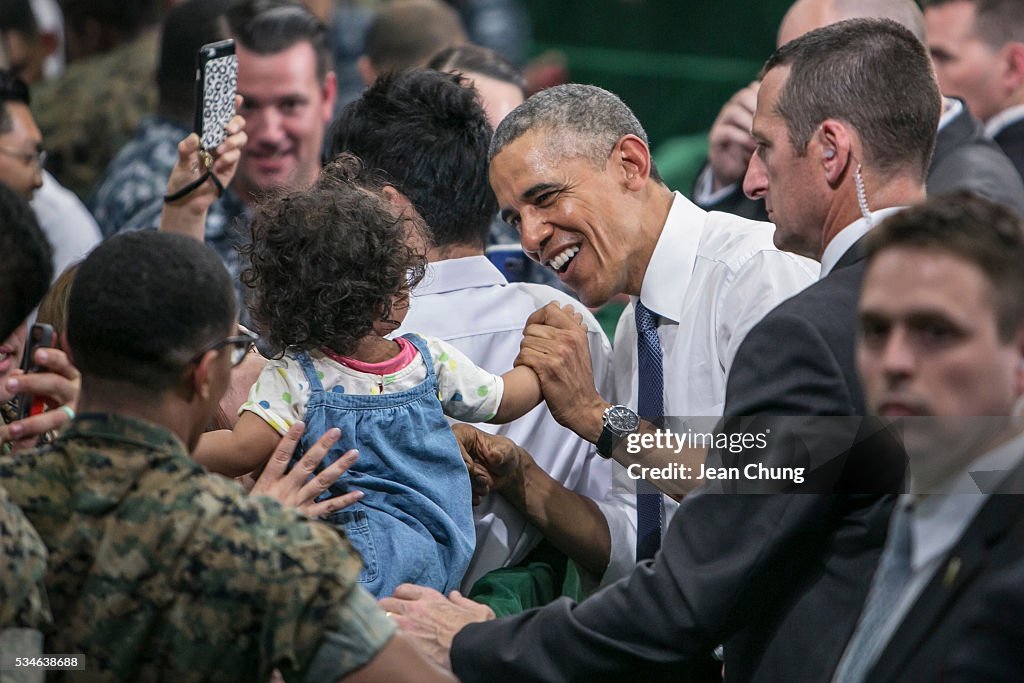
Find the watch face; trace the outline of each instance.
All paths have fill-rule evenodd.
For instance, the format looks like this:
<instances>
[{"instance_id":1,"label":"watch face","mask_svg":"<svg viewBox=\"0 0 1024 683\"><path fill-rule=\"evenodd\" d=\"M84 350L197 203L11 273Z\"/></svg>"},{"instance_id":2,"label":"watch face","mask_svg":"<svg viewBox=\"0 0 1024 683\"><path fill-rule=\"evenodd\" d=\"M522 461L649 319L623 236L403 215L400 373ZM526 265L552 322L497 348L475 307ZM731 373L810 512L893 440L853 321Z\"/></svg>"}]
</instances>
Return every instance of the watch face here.
<instances>
[{"instance_id":1,"label":"watch face","mask_svg":"<svg viewBox=\"0 0 1024 683\"><path fill-rule=\"evenodd\" d=\"M630 409L623 406L614 406L608 410L607 419L607 426L613 431L621 435L633 432L639 427L640 421L638 415Z\"/></svg>"}]
</instances>

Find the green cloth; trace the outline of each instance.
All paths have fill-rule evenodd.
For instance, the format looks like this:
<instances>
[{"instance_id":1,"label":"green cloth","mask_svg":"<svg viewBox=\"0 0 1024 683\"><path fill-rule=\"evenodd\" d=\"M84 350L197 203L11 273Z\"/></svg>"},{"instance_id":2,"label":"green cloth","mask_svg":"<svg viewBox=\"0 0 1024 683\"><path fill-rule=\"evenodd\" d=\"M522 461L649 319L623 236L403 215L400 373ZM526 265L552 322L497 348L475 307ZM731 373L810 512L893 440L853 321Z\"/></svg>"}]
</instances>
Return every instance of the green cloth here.
<instances>
[{"instance_id":1,"label":"green cloth","mask_svg":"<svg viewBox=\"0 0 1024 683\"><path fill-rule=\"evenodd\" d=\"M491 608L499 618L516 614L533 607L541 606L563 596L579 602L592 592L597 583L578 565L544 541L518 565L494 570L481 577L473 586L468 597Z\"/></svg>"}]
</instances>

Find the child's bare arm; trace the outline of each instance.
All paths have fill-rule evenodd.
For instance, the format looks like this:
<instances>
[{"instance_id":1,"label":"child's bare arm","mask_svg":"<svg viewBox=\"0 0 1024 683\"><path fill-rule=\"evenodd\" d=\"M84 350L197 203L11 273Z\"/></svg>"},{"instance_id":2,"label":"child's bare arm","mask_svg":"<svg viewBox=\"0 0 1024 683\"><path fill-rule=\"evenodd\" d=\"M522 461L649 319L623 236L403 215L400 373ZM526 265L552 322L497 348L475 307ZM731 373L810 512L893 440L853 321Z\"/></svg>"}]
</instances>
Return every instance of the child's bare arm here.
<instances>
[{"instance_id":1,"label":"child's bare arm","mask_svg":"<svg viewBox=\"0 0 1024 683\"><path fill-rule=\"evenodd\" d=\"M232 477L242 476L256 469L266 462L281 439L276 430L261 418L253 413L245 411L233 430L220 430L204 433L201 437L193 453L193 458L213 472Z\"/></svg>"},{"instance_id":2,"label":"child's bare arm","mask_svg":"<svg viewBox=\"0 0 1024 683\"><path fill-rule=\"evenodd\" d=\"M501 402L498 411L489 422L498 424L510 422L521 417L538 405L543 399L540 382L535 372L527 366L519 366L510 371L503 374L504 389Z\"/></svg>"}]
</instances>

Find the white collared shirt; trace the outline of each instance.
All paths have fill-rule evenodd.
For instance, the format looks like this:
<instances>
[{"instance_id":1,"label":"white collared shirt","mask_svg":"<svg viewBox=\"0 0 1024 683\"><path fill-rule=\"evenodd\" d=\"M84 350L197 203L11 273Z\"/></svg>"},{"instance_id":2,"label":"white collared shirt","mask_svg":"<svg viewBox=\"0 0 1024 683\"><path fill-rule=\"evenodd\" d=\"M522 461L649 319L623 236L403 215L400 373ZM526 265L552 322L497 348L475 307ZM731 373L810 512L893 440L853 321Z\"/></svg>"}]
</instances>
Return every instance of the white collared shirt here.
<instances>
[{"instance_id":1,"label":"white collared shirt","mask_svg":"<svg viewBox=\"0 0 1024 683\"><path fill-rule=\"evenodd\" d=\"M938 131L940 132L964 111L964 103L955 98L943 96L942 100L943 104L943 111L941 115L938 127Z\"/></svg>"},{"instance_id":2,"label":"white collared shirt","mask_svg":"<svg viewBox=\"0 0 1024 683\"><path fill-rule=\"evenodd\" d=\"M611 348L598 322L582 304L563 293L545 285L508 282L484 255L429 263L425 278L412 293L409 313L395 335L411 331L439 337L464 352L475 364L497 375L509 371L518 353L525 319L537 309L554 300L561 305L572 304L583 316L588 328L596 389L607 400L614 401L610 378ZM595 501L607 520L612 540L611 558L601 583L617 580L631 572L635 562L636 515L634 490L621 465L597 455L595 447L559 425L543 403L525 416L507 425L476 424L478 429L507 436L531 454L539 466L562 485ZM498 494L488 496L474 510L478 545L462 585L467 591L485 572L520 562L542 537L540 532Z\"/></svg>"},{"instance_id":3,"label":"white collared shirt","mask_svg":"<svg viewBox=\"0 0 1024 683\"><path fill-rule=\"evenodd\" d=\"M887 217L901 210L906 207L890 207L870 212L870 220L862 217L842 230L829 242L822 255L819 279L826 277L834 268L838 262L855 243L875 226L882 222Z\"/></svg>"},{"instance_id":4,"label":"white collared shirt","mask_svg":"<svg viewBox=\"0 0 1024 683\"><path fill-rule=\"evenodd\" d=\"M990 137L994 137L1007 127L1019 121L1024 118L1024 104L1020 104L1006 109L991 117L985 124L985 133Z\"/></svg>"},{"instance_id":5,"label":"white collared shirt","mask_svg":"<svg viewBox=\"0 0 1024 683\"><path fill-rule=\"evenodd\" d=\"M748 331L776 306L814 282L819 268L817 262L777 249L773 243L774 226L719 212L706 212L677 192L667 219L644 276L639 300L660 317L658 334L663 356L663 403L666 417L721 417L724 407L727 376L737 349ZM631 408L637 409L638 381L636 328L632 304L622 313L615 336L613 369L617 397ZM666 510L675 511L675 503L667 500Z\"/></svg>"}]
</instances>

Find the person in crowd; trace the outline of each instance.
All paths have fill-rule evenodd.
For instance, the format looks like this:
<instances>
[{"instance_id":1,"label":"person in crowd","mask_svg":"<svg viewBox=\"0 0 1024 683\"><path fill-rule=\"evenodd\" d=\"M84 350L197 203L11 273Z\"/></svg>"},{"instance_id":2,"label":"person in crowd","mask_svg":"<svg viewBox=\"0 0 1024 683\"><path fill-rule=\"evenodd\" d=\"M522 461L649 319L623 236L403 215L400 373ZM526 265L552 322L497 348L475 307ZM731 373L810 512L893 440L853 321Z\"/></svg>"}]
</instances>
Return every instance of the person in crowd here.
<instances>
[{"instance_id":1,"label":"person in crowd","mask_svg":"<svg viewBox=\"0 0 1024 683\"><path fill-rule=\"evenodd\" d=\"M427 275L414 291L402 330L414 330L446 340L480 366L497 373L511 366L518 355L525 320L539 307L551 301L570 306L584 319L587 353L597 384L610 392L609 369L611 349L595 318L582 306L560 292L541 285L508 282L484 255L485 240L497 206L487 180L487 149L493 134L477 96L460 77L428 70L381 76L359 99L347 107L331 132L331 154L346 152L359 156L368 166L385 174L400 201L407 203L426 221L430 236ZM487 496L475 510L477 549L462 587L466 591L491 570L522 563L545 537L594 576L610 582L626 574L634 563L635 527L633 495L613 487L614 465L598 456L590 444L563 431L543 405L515 422L483 429L517 439L538 456L526 470L530 496ZM576 514L554 515L533 504L532 494L546 490L562 511L576 510Z\"/></svg>"},{"instance_id":2,"label":"person in crowd","mask_svg":"<svg viewBox=\"0 0 1024 683\"><path fill-rule=\"evenodd\" d=\"M54 248L54 272L59 273L72 262L81 258L100 241L100 234L96 222L79 199L60 185L58 181L43 168L46 156L43 146L43 139L29 107L30 99L28 86L10 71L0 70L0 181L30 200L38 221Z\"/></svg>"},{"instance_id":3,"label":"person in crowd","mask_svg":"<svg viewBox=\"0 0 1024 683\"><path fill-rule=\"evenodd\" d=\"M457 46L450 46L435 54L426 65L426 68L449 73L457 73L465 77L466 85L475 88L492 129L496 128L507 115L525 100L525 79L520 69L511 62L489 49L470 44L464 44Z\"/></svg>"},{"instance_id":4,"label":"person in crowd","mask_svg":"<svg viewBox=\"0 0 1024 683\"><path fill-rule=\"evenodd\" d=\"M333 161L314 189L289 194L260 206L253 219L249 262L242 279L255 290L251 312L279 359L269 361L254 386L233 431L210 432L201 438L194 457L212 471L238 477L262 466L293 423L302 420L316 434L336 426L343 434L336 456L356 448L361 456L332 494L352 499L354 488L363 496L333 518L360 552L365 566L359 582L373 595L390 595L398 584L413 581L447 591L459 586L474 548L470 479L466 466L445 416L468 421L510 422L540 403L540 388L532 371L522 366L498 376L481 369L445 340L411 334L388 338L403 322L409 303L409 289L423 277L422 226L393 210L382 183L361 170L358 160L348 154Z\"/></svg>"},{"instance_id":5,"label":"person in crowd","mask_svg":"<svg viewBox=\"0 0 1024 683\"><path fill-rule=\"evenodd\" d=\"M501 120L524 101L526 82L522 71L512 63L491 50L471 44L465 44L444 49L432 58L426 68L449 73L458 73L465 78L464 84L475 88L492 129L497 127ZM531 262L520 249L518 233L496 214L491 222L487 245L491 250L491 258L510 281L525 281L548 285L572 293L569 289L560 284L556 274ZM502 249L499 245L510 245L509 249Z\"/></svg>"},{"instance_id":6,"label":"person in crowd","mask_svg":"<svg viewBox=\"0 0 1024 683\"><path fill-rule=\"evenodd\" d=\"M823 494L717 495L706 488L684 497L669 527L661 552L627 578L576 606L565 600L515 617L481 623L481 616L421 587L402 587L384 605L440 661L447 662L463 680L485 680L499 671L518 680L595 677L611 680L644 675L659 681L694 672L701 655L724 642L725 672L742 680L769 677L793 681L816 680L834 670L856 621L883 544L895 496L879 493L900 482L857 451ZM859 238L889 213L924 199L924 177L937 129L941 98L924 46L909 31L887 20L850 20L812 31L777 50L765 65L753 124L758 146L745 182L750 194L766 197L777 224L775 244L822 260L822 279L772 310L746 334L735 353L725 391L725 417L867 415L866 403L855 369L856 303L864 266ZM525 247L542 246L545 260L576 237L568 229L583 210L576 182L556 178L544 163L546 149L565 148L567 140L552 139L546 119L521 119L515 112L500 125L492 147L491 178L506 216L519 221ZM521 359L537 369L548 404L557 418L598 440L602 402L585 376L579 336L549 307L537 314L535 341L528 332ZM591 230L568 274L587 302L616 287L618 274L588 241L607 245L616 232ZM617 142L608 164L621 184L648 168L645 164L615 165L625 146ZM610 187L599 196L614 198L583 214L593 221L614 212L622 201ZM598 118L592 107L574 107L587 122ZM666 371L663 392L672 388ZM858 475L870 483L859 489ZM597 253L584 260L584 248Z\"/></svg>"},{"instance_id":7,"label":"person in crowd","mask_svg":"<svg viewBox=\"0 0 1024 683\"><path fill-rule=\"evenodd\" d=\"M367 30L362 54L358 59L356 65L365 86L369 86L383 73L401 71L425 66L432 56L446 47L465 44L467 37L461 19L453 7L441 0L393 0L380 8Z\"/></svg>"},{"instance_id":8,"label":"person in crowd","mask_svg":"<svg viewBox=\"0 0 1024 683\"><path fill-rule=\"evenodd\" d=\"M984 122L986 134L993 138L1011 160L1020 174L1024 176L1024 4L1019 0L925 0L924 17L927 41L942 92L948 96L961 98L973 114Z\"/></svg>"},{"instance_id":9,"label":"person in crowd","mask_svg":"<svg viewBox=\"0 0 1024 683\"><path fill-rule=\"evenodd\" d=\"M244 356L252 338L237 334L237 308L231 279L215 253L187 236L148 231L115 236L98 247L82 264L72 286L66 337L83 378L79 417L52 445L0 462L0 482L38 530L49 551L45 584L54 625L47 632L46 652L82 653L87 676L128 680L157 677L267 680L275 668L294 680L445 680L411 648L356 580L361 562L346 540L332 528L263 496L247 496L236 484L206 471L188 457L229 381L232 365ZM335 432L321 443L322 448L338 437ZM313 495L324 490L316 477Z\"/></svg>"},{"instance_id":10,"label":"person in crowd","mask_svg":"<svg viewBox=\"0 0 1024 683\"><path fill-rule=\"evenodd\" d=\"M177 160L177 143L189 134L194 122L196 56L202 45L227 38L222 16L235 0L189 0L175 7L168 13L161 30L159 62L156 72L158 98L155 114L142 120L130 141L121 148L93 189L87 203L105 236L115 234L142 209L161 199L167 179ZM215 208L210 220L222 220Z\"/></svg>"},{"instance_id":11,"label":"person in crowd","mask_svg":"<svg viewBox=\"0 0 1024 683\"><path fill-rule=\"evenodd\" d=\"M140 121L155 110L158 92L153 77L159 52L159 29L162 13L162 0L142 0L128 4L115 0L66 0L62 5L65 21L68 66L61 77L40 82L33 91L33 112L46 142L49 154L47 169L66 187L84 200L117 151L128 142Z\"/></svg>"},{"instance_id":12,"label":"person in crowd","mask_svg":"<svg viewBox=\"0 0 1024 683\"><path fill-rule=\"evenodd\" d=\"M20 652L29 657L43 653L42 629L50 623L51 616L44 587L47 553L45 545L18 507L10 501L4 487L0 484L0 653ZM6 340L0 347L0 381L4 381L20 357L20 349L13 348L12 342L24 320L49 286L52 266L51 249L26 201L9 188L0 184L0 252L5 256L0 261L0 336ZM6 439L0 436L0 447Z\"/></svg>"},{"instance_id":13,"label":"person in crowd","mask_svg":"<svg viewBox=\"0 0 1024 683\"><path fill-rule=\"evenodd\" d=\"M909 462L909 492L901 496L891 519L885 547L857 625L832 680L838 682L905 680L942 680L949 649L958 642L987 577L1019 559L1024 534L1024 499L1019 495L1024 489L1024 422L1011 416L1024 393L1024 277L1018 265L1024 254L1024 223L1008 209L967 193L953 193L909 209L885 220L865 241L867 267L859 307L858 367L871 413L893 420L902 431Z\"/></svg>"},{"instance_id":14,"label":"person in crowd","mask_svg":"<svg viewBox=\"0 0 1024 683\"><path fill-rule=\"evenodd\" d=\"M945 98L942 105L943 113L938 125L938 135L927 178L927 189L931 196L957 190L968 190L1009 206L1024 217L1024 187L1006 155L985 135L983 127L971 114L978 115L956 99ZM723 107L709 133L709 160L694 189L695 202L709 210L726 211L758 219L767 219L764 203L745 196L741 182L757 143L749 133L759 84L755 82L737 93ZM790 7L779 28L777 42L779 46L809 31L843 19L858 18L887 18L902 24L924 43L925 39L924 21L918 5L912 0L799 0Z\"/></svg>"},{"instance_id":15,"label":"person in crowd","mask_svg":"<svg viewBox=\"0 0 1024 683\"><path fill-rule=\"evenodd\" d=\"M9 68L15 75L30 85L43 79L44 62L56 47L51 36L47 36L40 31L30 0L10 0L0 7L0 42L4 42L10 63Z\"/></svg>"},{"instance_id":16,"label":"person in crowd","mask_svg":"<svg viewBox=\"0 0 1024 683\"><path fill-rule=\"evenodd\" d=\"M29 108L29 93L27 85L9 70L0 70L0 183L11 189L27 200L31 200L35 192L42 184L42 165L46 155L42 150L42 136Z\"/></svg>"},{"instance_id":17,"label":"person in crowd","mask_svg":"<svg viewBox=\"0 0 1024 683\"><path fill-rule=\"evenodd\" d=\"M311 187L318 176L325 130L331 116L336 90L326 29L302 4L286 0L244 0L232 6L225 16L231 37L235 38L238 61L237 93L243 98L239 112L246 118L248 138L235 179L219 200L209 208L205 229L205 239L220 255L231 273L237 278L241 269L238 250L247 240L244 226L259 198L270 192ZM163 200L156 199L126 220L121 230L150 229L160 225Z\"/></svg>"},{"instance_id":18,"label":"person in crowd","mask_svg":"<svg viewBox=\"0 0 1024 683\"><path fill-rule=\"evenodd\" d=\"M491 145L490 176L504 219L519 230L523 248L530 257L557 273L587 306L598 306L619 293L631 295L633 305L624 311L616 331L613 396L599 395L584 362L582 339L574 331L577 368L536 366L543 379L563 386L546 388L556 420L596 446L601 454L611 457L615 439L610 420L665 416L720 416L725 402L727 377L744 336L769 311L810 284L818 268L813 262L778 250L772 243L773 226L723 214L708 214L662 184L652 164L643 128L619 98L596 87L575 85L550 89L532 97L500 124ZM641 481L638 491L638 560L651 557L676 506ZM529 322L544 324L545 314L538 311ZM573 405L554 395L567 390ZM551 315L568 323L552 306ZM556 362L558 353L545 362Z\"/></svg>"}]
</instances>

